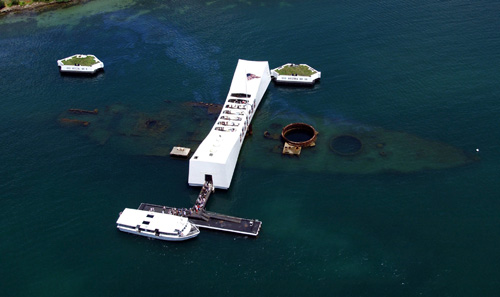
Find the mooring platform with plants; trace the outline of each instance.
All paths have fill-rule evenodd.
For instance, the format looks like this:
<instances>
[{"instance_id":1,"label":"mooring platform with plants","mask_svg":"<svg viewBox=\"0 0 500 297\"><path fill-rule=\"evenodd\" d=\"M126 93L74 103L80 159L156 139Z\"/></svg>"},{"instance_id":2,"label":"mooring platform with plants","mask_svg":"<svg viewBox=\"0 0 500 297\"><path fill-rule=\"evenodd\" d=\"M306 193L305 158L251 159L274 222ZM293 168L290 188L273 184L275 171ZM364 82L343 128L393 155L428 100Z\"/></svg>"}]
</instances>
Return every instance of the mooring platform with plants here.
<instances>
[{"instance_id":1,"label":"mooring platform with plants","mask_svg":"<svg viewBox=\"0 0 500 297\"><path fill-rule=\"evenodd\" d=\"M300 85L307 85L311 86L320 80L321 76L321 72L320 72L306 64L300 64L288 63L272 70L271 71L271 75L275 83L281 84Z\"/></svg>"},{"instance_id":2,"label":"mooring platform with plants","mask_svg":"<svg viewBox=\"0 0 500 297\"><path fill-rule=\"evenodd\" d=\"M60 72L65 73L76 73L89 74L93 74L99 71L103 70L104 66L103 62L99 60L96 56L92 55L87 55L77 54L57 61L58 66L60 70Z\"/></svg>"}]
</instances>

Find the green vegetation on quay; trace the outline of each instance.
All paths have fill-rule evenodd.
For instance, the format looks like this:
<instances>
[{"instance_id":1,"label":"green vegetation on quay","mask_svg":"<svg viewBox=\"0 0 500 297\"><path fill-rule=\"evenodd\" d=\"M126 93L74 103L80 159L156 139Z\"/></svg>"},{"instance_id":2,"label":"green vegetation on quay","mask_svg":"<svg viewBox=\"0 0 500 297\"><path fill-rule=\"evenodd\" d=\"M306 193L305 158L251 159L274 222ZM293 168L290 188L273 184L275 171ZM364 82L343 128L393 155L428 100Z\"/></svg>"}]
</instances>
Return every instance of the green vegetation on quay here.
<instances>
[{"instance_id":1,"label":"green vegetation on quay","mask_svg":"<svg viewBox=\"0 0 500 297\"><path fill-rule=\"evenodd\" d=\"M61 3L70 2L73 0L28 0L24 1L14 0L0 0L0 9L4 8L5 7L20 6L24 6L39 2L42 3Z\"/></svg>"},{"instance_id":2,"label":"green vegetation on quay","mask_svg":"<svg viewBox=\"0 0 500 297\"><path fill-rule=\"evenodd\" d=\"M283 67L283 68L275 70L279 75L289 75L306 76L310 76L316 73L316 71L312 71L309 66L301 65L296 65L290 66L292 65L287 65Z\"/></svg>"},{"instance_id":3,"label":"green vegetation on quay","mask_svg":"<svg viewBox=\"0 0 500 297\"><path fill-rule=\"evenodd\" d=\"M95 64L97 64L97 62L93 56L84 56L86 57L73 56L72 58L65 60L64 60L61 62L65 65L72 65L87 66L91 66Z\"/></svg>"}]
</instances>

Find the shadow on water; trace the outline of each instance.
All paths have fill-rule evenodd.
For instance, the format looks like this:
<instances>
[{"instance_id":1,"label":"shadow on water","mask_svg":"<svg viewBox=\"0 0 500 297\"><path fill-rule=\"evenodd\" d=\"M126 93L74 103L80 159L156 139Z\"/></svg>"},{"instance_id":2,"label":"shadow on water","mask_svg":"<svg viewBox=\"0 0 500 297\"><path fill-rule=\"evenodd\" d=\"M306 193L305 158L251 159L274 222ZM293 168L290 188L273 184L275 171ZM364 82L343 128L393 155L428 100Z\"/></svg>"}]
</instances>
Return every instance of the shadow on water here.
<instances>
[{"instance_id":1,"label":"shadow on water","mask_svg":"<svg viewBox=\"0 0 500 297\"><path fill-rule=\"evenodd\" d=\"M94 79L96 80L104 78L105 71L103 70L105 69L101 69L93 73L85 73L65 72L60 72L60 76L64 78L84 79Z\"/></svg>"}]
</instances>

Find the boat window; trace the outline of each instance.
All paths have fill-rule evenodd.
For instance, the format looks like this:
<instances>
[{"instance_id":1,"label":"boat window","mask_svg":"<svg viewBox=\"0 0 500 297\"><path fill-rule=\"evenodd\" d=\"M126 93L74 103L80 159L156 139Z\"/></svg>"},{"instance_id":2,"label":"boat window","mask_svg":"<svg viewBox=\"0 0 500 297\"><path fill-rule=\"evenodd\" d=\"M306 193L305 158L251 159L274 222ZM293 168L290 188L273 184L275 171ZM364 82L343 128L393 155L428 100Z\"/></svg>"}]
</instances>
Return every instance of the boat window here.
<instances>
[{"instance_id":1,"label":"boat window","mask_svg":"<svg viewBox=\"0 0 500 297\"><path fill-rule=\"evenodd\" d=\"M231 93L230 97L231 96L238 98L250 98L251 96L251 95L243 93Z\"/></svg>"},{"instance_id":2,"label":"boat window","mask_svg":"<svg viewBox=\"0 0 500 297\"><path fill-rule=\"evenodd\" d=\"M152 218L155 216L151 214L148 214L147 216L148 218Z\"/></svg>"},{"instance_id":3,"label":"boat window","mask_svg":"<svg viewBox=\"0 0 500 297\"><path fill-rule=\"evenodd\" d=\"M247 102L246 100L236 99L228 99L228 102L233 103L242 104L246 104Z\"/></svg>"},{"instance_id":4,"label":"boat window","mask_svg":"<svg viewBox=\"0 0 500 297\"><path fill-rule=\"evenodd\" d=\"M165 235L173 236L178 235L176 233L162 232L159 233Z\"/></svg>"},{"instance_id":5,"label":"boat window","mask_svg":"<svg viewBox=\"0 0 500 297\"><path fill-rule=\"evenodd\" d=\"M117 224L118 227L122 227L134 229L136 227L128 226L130 225L121 224Z\"/></svg>"},{"instance_id":6,"label":"boat window","mask_svg":"<svg viewBox=\"0 0 500 297\"><path fill-rule=\"evenodd\" d=\"M149 225L150 222L148 221L143 221L142 224Z\"/></svg>"}]
</instances>

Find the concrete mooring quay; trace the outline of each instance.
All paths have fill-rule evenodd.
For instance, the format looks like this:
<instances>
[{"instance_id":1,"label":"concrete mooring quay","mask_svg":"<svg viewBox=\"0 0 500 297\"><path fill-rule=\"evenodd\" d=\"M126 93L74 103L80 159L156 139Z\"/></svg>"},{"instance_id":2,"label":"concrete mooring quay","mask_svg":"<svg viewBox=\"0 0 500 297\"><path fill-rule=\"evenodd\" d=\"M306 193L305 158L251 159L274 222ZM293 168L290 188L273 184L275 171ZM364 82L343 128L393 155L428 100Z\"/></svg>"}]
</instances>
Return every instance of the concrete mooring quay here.
<instances>
[{"instance_id":1,"label":"concrete mooring quay","mask_svg":"<svg viewBox=\"0 0 500 297\"><path fill-rule=\"evenodd\" d=\"M217 213L206 211L205 208L208 199L213 191L213 185L207 182L204 185L198 197L195 205L191 209L177 208L146 203L141 203L138 209L148 211L173 214L175 215L188 217L189 221L198 227L253 236L257 236L262 226L262 222L255 219L248 219L235 217Z\"/></svg>"}]
</instances>

